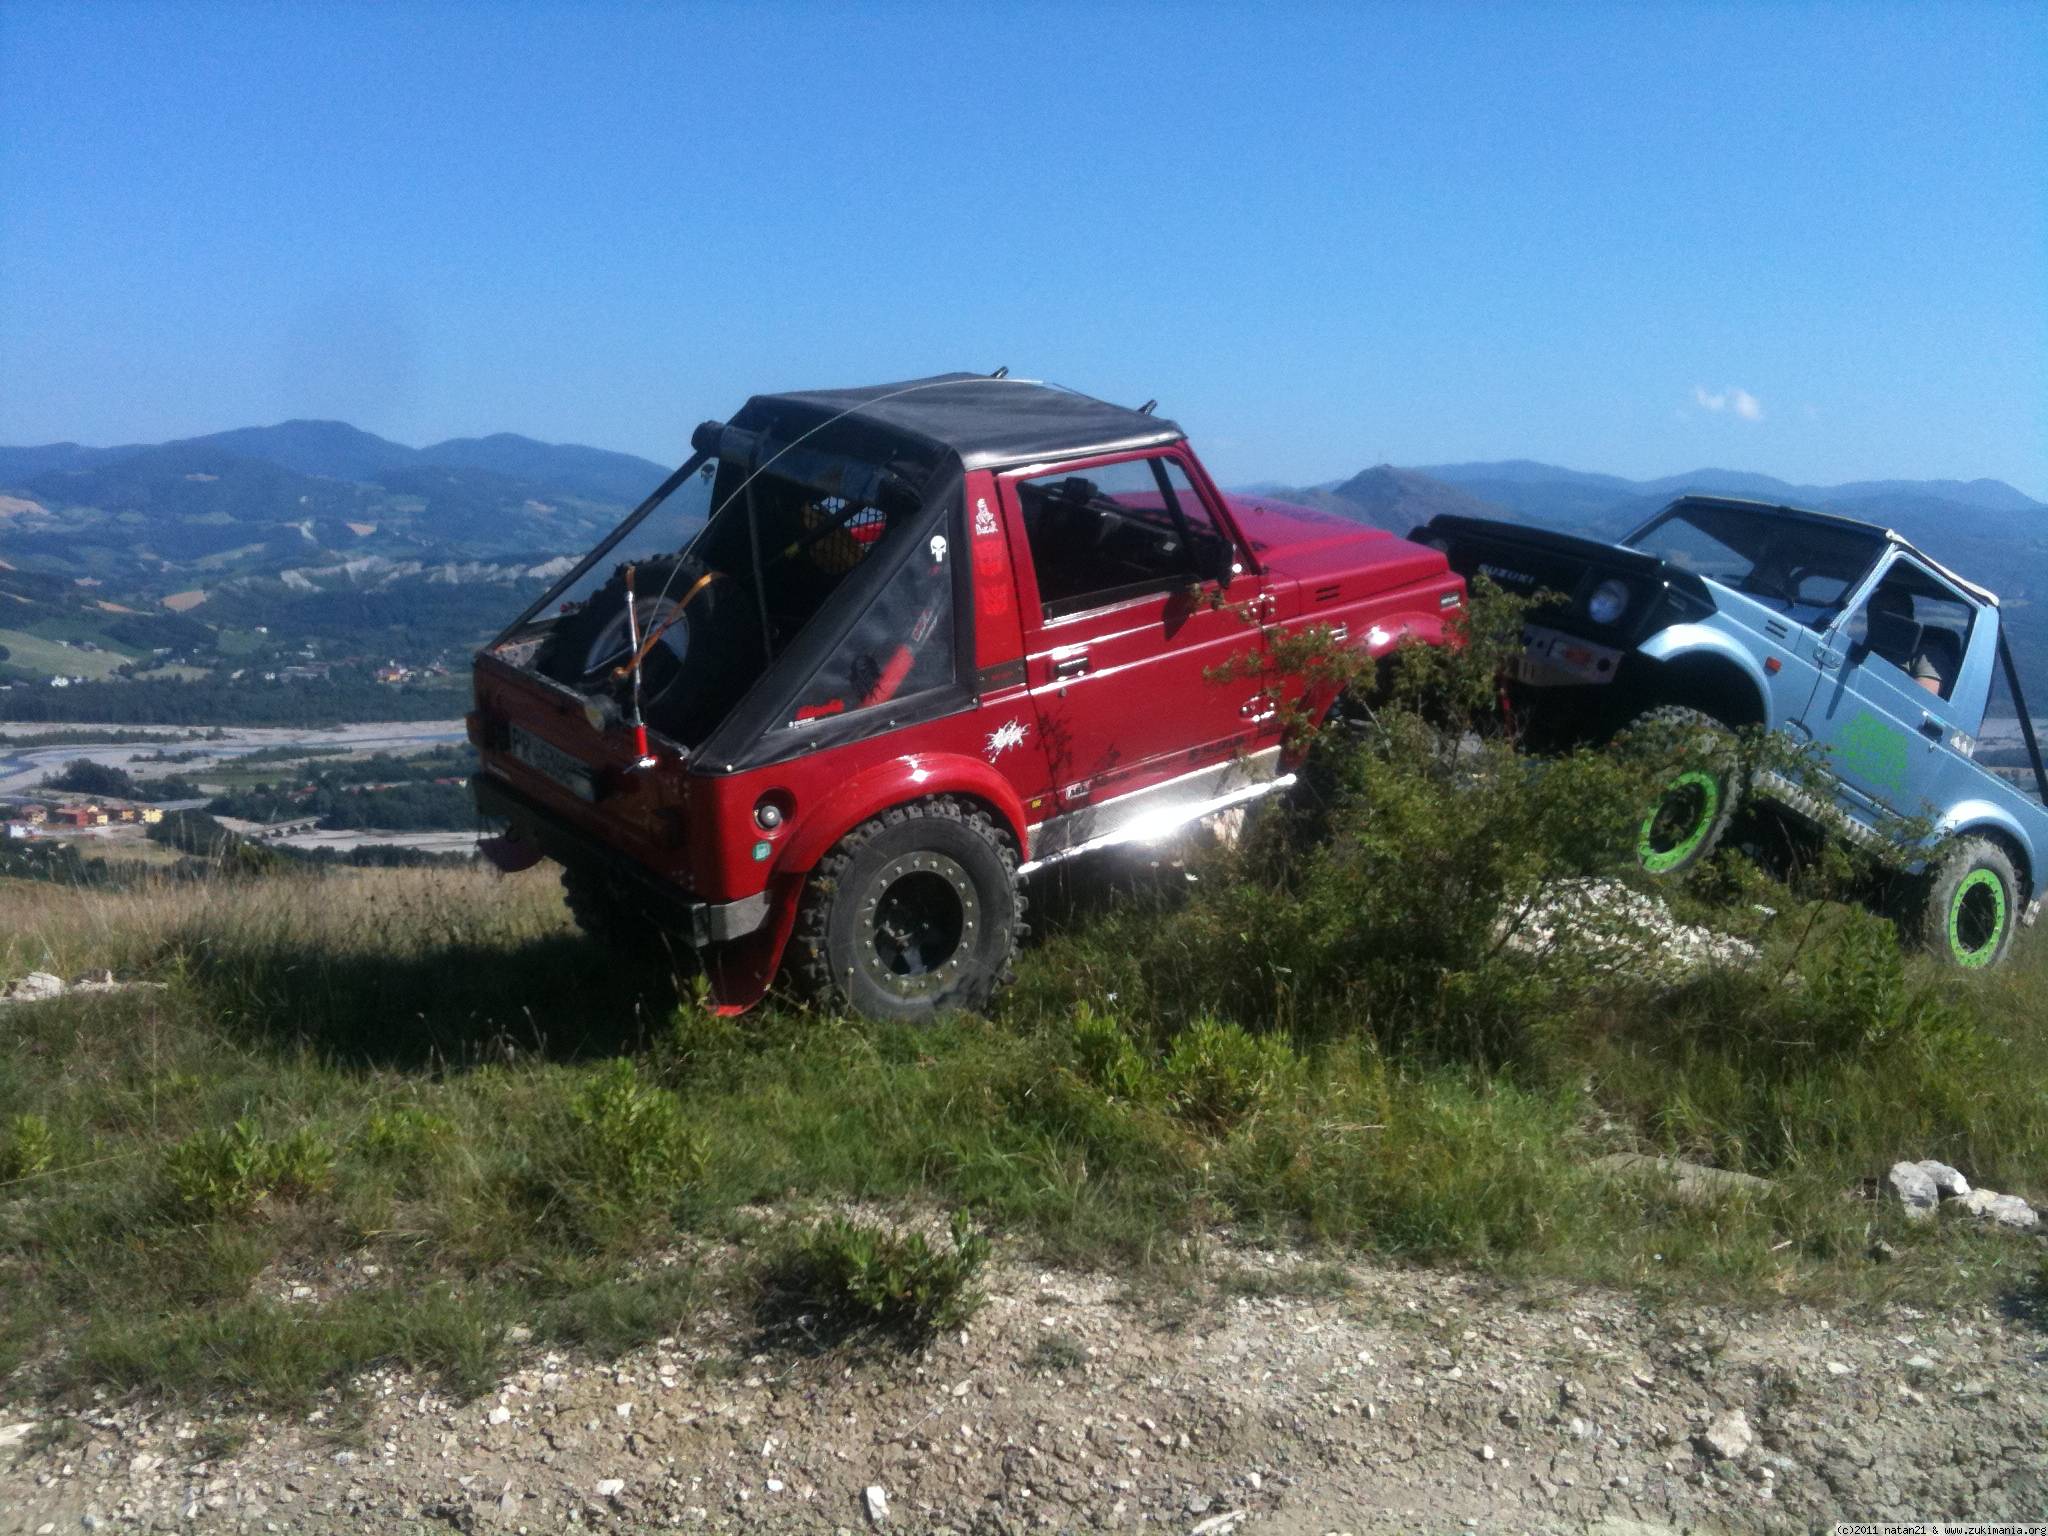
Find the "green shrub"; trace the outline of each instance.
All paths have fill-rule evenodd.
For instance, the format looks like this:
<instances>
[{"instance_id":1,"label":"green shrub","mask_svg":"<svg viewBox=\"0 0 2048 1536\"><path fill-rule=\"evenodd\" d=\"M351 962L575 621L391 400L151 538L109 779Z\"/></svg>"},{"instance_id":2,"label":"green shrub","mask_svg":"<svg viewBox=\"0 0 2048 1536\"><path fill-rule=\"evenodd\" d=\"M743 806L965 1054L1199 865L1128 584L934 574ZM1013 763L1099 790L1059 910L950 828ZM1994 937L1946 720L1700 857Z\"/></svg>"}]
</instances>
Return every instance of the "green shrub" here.
<instances>
[{"instance_id":1,"label":"green shrub","mask_svg":"<svg viewBox=\"0 0 2048 1536\"><path fill-rule=\"evenodd\" d=\"M1302 1063L1285 1041L1273 1036L1255 1036L1233 1023L1202 1020L1176 1037L1161 1066L1160 1074L1175 1112L1199 1126L1216 1131L1228 1131L1268 1106L1299 1081Z\"/></svg>"},{"instance_id":2,"label":"green shrub","mask_svg":"<svg viewBox=\"0 0 2048 1536\"><path fill-rule=\"evenodd\" d=\"M55 1163L55 1142L49 1123L39 1115L21 1114L11 1118L5 1139L0 1139L0 1184L26 1179L47 1172Z\"/></svg>"},{"instance_id":3,"label":"green shrub","mask_svg":"<svg viewBox=\"0 0 2048 1536\"><path fill-rule=\"evenodd\" d=\"M178 1214L203 1221L247 1216L266 1198L301 1199L324 1190L332 1178L333 1151L308 1128L299 1128L281 1140L267 1140L254 1122L244 1118L224 1130L201 1131L168 1150L162 1167L169 1204Z\"/></svg>"},{"instance_id":4,"label":"green shrub","mask_svg":"<svg viewBox=\"0 0 2048 1536\"><path fill-rule=\"evenodd\" d=\"M594 1073L542 1135L541 1186L551 1216L602 1247L631 1241L670 1217L704 1169L704 1149L672 1092L642 1080L632 1060L614 1059Z\"/></svg>"},{"instance_id":5,"label":"green shrub","mask_svg":"<svg viewBox=\"0 0 2048 1536\"><path fill-rule=\"evenodd\" d=\"M364 1158L413 1185L455 1147L457 1137L454 1123L442 1116L409 1105L395 1109L375 1111L368 1117L356 1141Z\"/></svg>"},{"instance_id":6,"label":"green shrub","mask_svg":"<svg viewBox=\"0 0 2048 1536\"><path fill-rule=\"evenodd\" d=\"M1087 1081L1112 1098L1141 1102L1150 1097L1154 1086L1151 1066L1117 1019L1096 1012L1084 1001L1075 1010L1072 1026L1073 1042L1078 1071Z\"/></svg>"},{"instance_id":7,"label":"green shrub","mask_svg":"<svg viewBox=\"0 0 2048 1536\"><path fill-rule=\"evenodd\" d=\"M1590 881L1640 883L1635 851L1644 807L1670 775L1672 753L1704 750L1692 740L1537 757L1524 754L1495 709L1500 671L1520 652L1524 604L1481 583L1475 583L1459 647L1407 646L1383 663L1346 651L1325 634L1267 635L1262 657L1233 663L1232 672L1290 671L1306 681L1305 705L1288 709L1290 730L1308 749L1288 805L1255 816L1237 848L1197 865L1193 898L1160 918L1115 922L1141 970L1143 995L1126 1003L1135 1017L1150 1009L1184 1025L1208 1015L1314 1042L1369 1032L1382 1046L1491 1067L1532 1058L1532 1037L1553 1017L1574 1011L1588 991L1637 987L1646 940L1631 902L1582 899Z\"/></svg>"},{"instance_id":8,"label":"green shrub","mask_svg":"<svg viewBox=\"0 0 2048 1536\"><path fill-rule=\"evenodd\" d=\"M804 1232L770 1269L765 1297L772 1321L809 1330L810 1337L828 1342L867 1327L915 1338L958 1327L977 1311L983 1299L975 1283L990 1254L988 1239L974 1229L964 1211L951 1218L947 1245L934 1244L922 1231L907 1232L843 1218L828 1219Z\"/></svg>"}]
</instances>

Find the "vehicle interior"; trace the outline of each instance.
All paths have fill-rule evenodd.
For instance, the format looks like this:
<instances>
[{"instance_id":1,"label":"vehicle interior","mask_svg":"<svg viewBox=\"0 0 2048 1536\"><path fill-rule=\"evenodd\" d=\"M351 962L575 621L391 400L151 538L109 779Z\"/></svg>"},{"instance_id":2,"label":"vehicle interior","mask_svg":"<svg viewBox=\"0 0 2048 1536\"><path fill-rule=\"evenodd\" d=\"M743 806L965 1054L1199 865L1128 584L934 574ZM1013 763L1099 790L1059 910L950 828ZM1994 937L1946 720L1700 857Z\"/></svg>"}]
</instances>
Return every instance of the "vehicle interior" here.
<instances>
[{"instance_id":1,"label":"vehicle interior","mask_svg":"<svg viewBox=\"0 0 2048 1536\"><path fill-rule=\"evenodd\" d=\"M1774 512L1713 505L1675 507L1626 540L1628 545L1752 598L1816 630L1827 628L1884 550L1884 539L1874 531L1819 522Z\"/></svg>"},{"instance_id":2,"label":"vehicle interior","mask_svg":"<svg viewBox=\"0 0 2048 1536\"><path fill-rule=\"evenodd\" d=\"M508 635L498 654L587 694L615 721L629 718L633 705L631 662L641 658L641 708L648 725L687 747L702 741L763 674L785 655L836 591L898 527L923 509L918 488L930 471L924 463L816 448L779 448L764 439L742 444L750 452L707 463L690 492L646 514L586 575L562 582L546 601L554 616ZM630 565L634 580L634 621L627 619L625 572Z\"/></svg>"},{"instance_id":3,"label":"vehicle interior","mask_svg":"<svg viewBox=\"0 0 2048 1536\"><path fill-rule=\"evenodd\" d=\"M1176 467L1160 458L1103 466L1080 475L1048 475L1019 482L1018 497L1045 617L1053 618L1190 583L1213 569L1227 545Z\"/></svg>"},{"instance_id":4,"label":"vehicle interior","mask_svg":"<svg viewBox=\"0 0 2048 1536\"><path fill-rule=\"evenodd\" d=\"M1915 561L1901 557L1888 570L1865 605L1862 642L1869 653L1899 669L1920 688L1945 700L1951 698L1967 652L1975 612L1972 606Z\"/></svg>"}]
</instances>

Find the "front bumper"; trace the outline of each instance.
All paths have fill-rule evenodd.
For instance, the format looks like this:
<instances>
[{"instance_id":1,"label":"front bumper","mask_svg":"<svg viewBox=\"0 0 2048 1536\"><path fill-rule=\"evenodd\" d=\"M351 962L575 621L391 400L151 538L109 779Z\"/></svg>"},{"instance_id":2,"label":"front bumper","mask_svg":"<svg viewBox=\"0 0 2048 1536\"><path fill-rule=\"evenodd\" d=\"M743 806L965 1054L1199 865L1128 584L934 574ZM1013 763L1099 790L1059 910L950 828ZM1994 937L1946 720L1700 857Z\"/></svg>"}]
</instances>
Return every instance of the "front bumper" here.
<instances>
[{"instance_id":1,"label":"front bumper","mask_svg":"<svg viewBox=\"0 0 2048 1536\"><path fill-rule=\"evenodd\" d=\"M509 822L516 836L560 864L599 870L649 901L650 910L662 915L667 926L698 948L746 937L766 924L769 914L769 894L765 891L724 903L699 901L595 837L563 823L534 800L486 771L471 777L471 787L481 815Z\"/></svg>"}]
</instances>

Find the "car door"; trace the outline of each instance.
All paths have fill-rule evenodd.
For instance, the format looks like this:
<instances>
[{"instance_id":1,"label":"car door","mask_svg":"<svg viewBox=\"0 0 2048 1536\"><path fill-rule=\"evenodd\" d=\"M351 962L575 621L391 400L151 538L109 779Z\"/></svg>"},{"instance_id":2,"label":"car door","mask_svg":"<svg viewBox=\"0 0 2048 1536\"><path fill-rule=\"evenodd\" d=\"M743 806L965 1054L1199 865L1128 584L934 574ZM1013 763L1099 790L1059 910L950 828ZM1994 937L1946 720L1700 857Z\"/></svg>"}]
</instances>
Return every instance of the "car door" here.
<instances>
[{"instance_id":1,"label":"car door","mask_svg":"<svg viewBox=\"0 0 2048 1536\"><path fill-rule=\"evenodd\" d=\"M1842 802L1853 811L1879 807L1902 816L1926 816L1955 801L1973 770L1970 757L1981 716L1981 690L1959 685L1982 670L1979 648L1996 645L1993 625L1976 623L1979 605L1918 559L1901 551L1884 567L1864 597L1824 634L1816 659L1822 675L1806 713L1806 724L1839 780ZM1934 687L1925 686L1912 675L1916 667ZM1967 701L1979 700L1976 719Z\"/></svg>"},{"instance_id":2,"label":"car door","mask_svg":"<svg viewBox=\"0 0 2048 1536\"><path fill-rule=\"evenodd\" d=\"M1034 467L1002 476L999 485L1016 566L1025 642L1027 684L1052 778L1057 824L1034 841L1039 853L1110 834L1121 824L1167 805L1216 793L1244 754L1278 742L1279 722L1256 677L1214 675L1262 652L1260 632L1243 609L1256 604L1259 579L1227 519L1203 497L1181 457L1169 452ZM1236 567L1225 601L1219 573Z\"/></svg>"}]
</instances>

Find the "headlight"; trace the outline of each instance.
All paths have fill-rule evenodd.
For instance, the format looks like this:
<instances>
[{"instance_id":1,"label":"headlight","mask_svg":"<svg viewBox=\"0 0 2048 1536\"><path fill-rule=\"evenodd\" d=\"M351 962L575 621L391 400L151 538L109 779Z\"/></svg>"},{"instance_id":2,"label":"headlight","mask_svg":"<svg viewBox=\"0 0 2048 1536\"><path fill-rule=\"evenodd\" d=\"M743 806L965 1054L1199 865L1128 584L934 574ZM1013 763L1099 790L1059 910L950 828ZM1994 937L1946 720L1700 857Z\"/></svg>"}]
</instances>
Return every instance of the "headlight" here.
<instances>
[{"instance_id":1,"label":"headlight","mask_svg":"<svg viewBox=\"0 0 2048 1536\"><path fill-rule=\"evenodd\" d=\"M1595 588L1587 602L1587 614L1596 624L1611 625L1619 622L1627 611L1631 598L1629 587L1619 579L1608 579Z\"/></svg>"}]
</instances>

